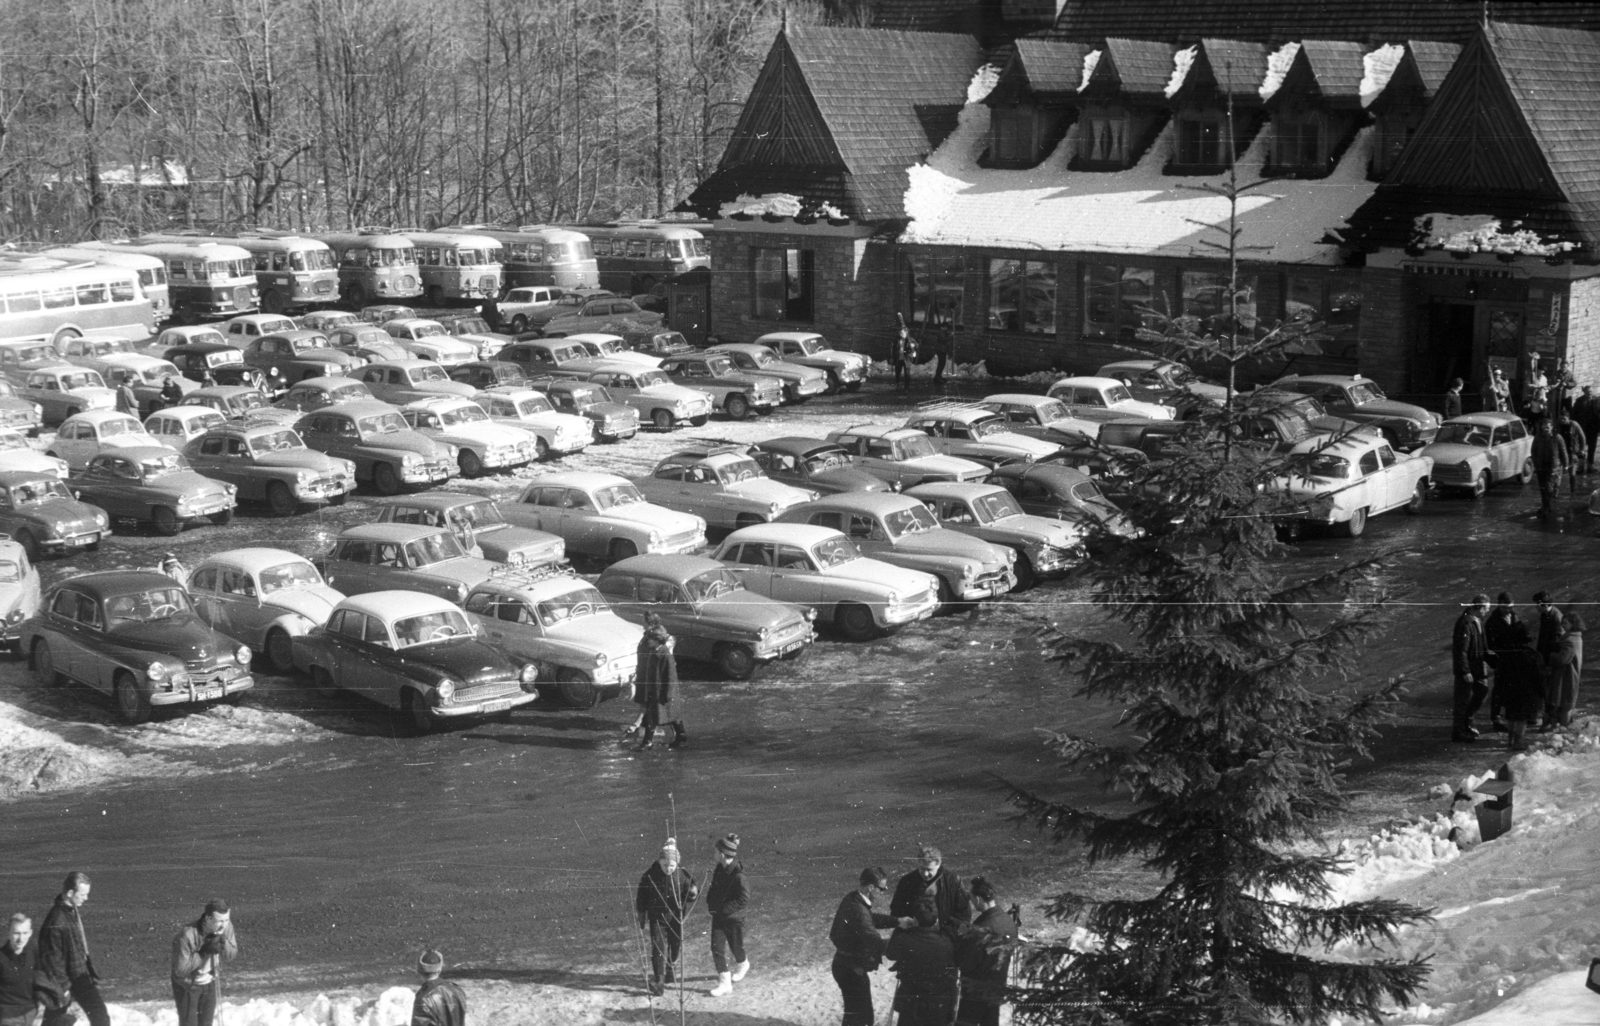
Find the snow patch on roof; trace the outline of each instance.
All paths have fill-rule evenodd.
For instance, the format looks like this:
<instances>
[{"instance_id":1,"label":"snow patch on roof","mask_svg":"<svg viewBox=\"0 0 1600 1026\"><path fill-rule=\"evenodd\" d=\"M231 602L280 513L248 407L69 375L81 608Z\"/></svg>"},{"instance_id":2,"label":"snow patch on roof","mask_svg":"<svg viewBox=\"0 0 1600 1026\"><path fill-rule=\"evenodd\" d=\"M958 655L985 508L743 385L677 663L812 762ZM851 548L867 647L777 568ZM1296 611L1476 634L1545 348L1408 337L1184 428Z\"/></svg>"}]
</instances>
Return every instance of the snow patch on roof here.
<instances>
[{"instance_id":1,"label":"snow patch on roof","mask_svg":"<svg viewBox=\"0 0 1600 1026\"><path fill-rule=\"evenodd\" d=\"M800 214L802 205L800 197L785 192L755 196L742 194L732 201L722 204L719 210L719 217L727 218L737 214L760 215L768 213L783 217L794 217Z\"/></svg>"},{"instance_id":2,"label":"snow patch on roof","mask_svg":"<svg viewBox=\"0 0 1600 1026\"><path fill-rule=\"evenodd\" d=\"M1388 83L1405 52L1404 46L1400 44L1386 44L1363 56L1364 75L1359 88L1362 107L1368 106L1382 91Z\"/></svg>"},{"instance_id":3,"label":"snow patch on roof","mask_svg":"<svg viewBox=\"0 0 1600 1026\"><path fill-rule=\"evenodd\" d=\"M1171 99L1180 88L1197 55L1198 46L1192 46L1186 49L1175 52L1173 56L1174 69L1164 90L1165 97Z\"/></svg>"},{"instance_id":4,"label":"snow patch on roof","mask_svg":"<svg viewBox=\"0 0 1600 1026\"><path fill-rule=\"evenodd\" d=\"M1428 213L1413 219L1413 238L1420 247L1457 252L1477 252L1539 256L1551 256L1576 248L1576 243L1567 241L1546 242L1534 231L1519 228L1521 221L1512 222L1510 231L1503 231L1501 221L1487 214L1459 215L1443 213Z\"/></svg>"},{"instance_id":5,"label":"snow patch on roof","mask_svg":"<svg viewBox=\"0 0 1600 1026\"><path fill-rule=\"evenodd\" d=\"M967 87L966 104L980 103L992 91L999 79L1001 68L994 64L984 64L975 72Z\"/></svg>"},{"instance_id":6,"label":"snow patch on roof","mask_svg":"<svg viewBox=\"0 0 1600 1026\"><path fill-rule=\"evenodd\" d=\"M1258 90L1260 97L1264 100L1271 98L1281 86L1284 79L1301 47L1299 42L1288 42L1268 56L1266 75Z\"/></svg>"},{"instance_id":7,"label":"snow patch on roof","mask_svg":"<svg viewBox=\"0 0 1600 1026\"><path fill-rule=\"evenodd\" d=\"M1086 54L1083 61L1082 77L1077 91L1082 92L1088 85L1101 57L1102 50L1093 50Z\"/></svg>"}]
</instances>

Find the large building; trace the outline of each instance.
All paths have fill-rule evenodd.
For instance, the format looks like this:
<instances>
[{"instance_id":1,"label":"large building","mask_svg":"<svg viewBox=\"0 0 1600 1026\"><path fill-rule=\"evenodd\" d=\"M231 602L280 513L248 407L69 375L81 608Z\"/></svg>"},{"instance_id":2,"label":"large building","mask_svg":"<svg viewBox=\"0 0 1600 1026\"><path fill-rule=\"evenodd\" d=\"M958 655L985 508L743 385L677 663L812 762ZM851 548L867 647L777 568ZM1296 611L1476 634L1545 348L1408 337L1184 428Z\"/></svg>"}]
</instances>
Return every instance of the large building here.
<instances>
[{"instance_id":1,"label":"large building","mask_svg":"<svg viewBox=\"0 0 1600 1026\"><path fill-rule=\"evenodd\" d=\"M720 165L685 204L713 221L713 332L726 340L797 327L821 331L836 343L885 353L900 314L916 329L948 325L960 360L986 359L992 371L1091 370L1137 343L1139 328L1182 316L1205 329L1225 325L1232 281L1246 325L1306 317L1328 324L1332 341L1294 357L1294 369L1360 369L1395 394L1437 393L1453 375L1481 384L1491 360L1516 365L1532 352L1572 358L1582 379L1600 383L1600 41L1600 4L1490 4L1429 0L1293 5L1257 0L1064 0L1060 3L911 0L878 6L876 27L787 26L776 38ZM1229 179L1244 188L1236 209L1238 277L1228 274Z\"/></svg>"}]
</instances>

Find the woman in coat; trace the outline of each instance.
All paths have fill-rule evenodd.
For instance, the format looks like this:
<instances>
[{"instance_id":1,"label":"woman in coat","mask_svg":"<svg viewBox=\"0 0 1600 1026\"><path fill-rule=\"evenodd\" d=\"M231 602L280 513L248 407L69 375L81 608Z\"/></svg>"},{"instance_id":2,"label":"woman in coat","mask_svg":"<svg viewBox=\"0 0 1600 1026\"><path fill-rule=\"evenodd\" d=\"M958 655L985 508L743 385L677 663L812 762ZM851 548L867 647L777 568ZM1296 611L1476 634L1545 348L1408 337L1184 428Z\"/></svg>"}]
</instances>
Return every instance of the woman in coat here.
<instances>
[{"instance_id":1,"label":"woman in coat","mask_svg":"<svg viewBox=\"0 0 1600 1026\"><path fill-rule=\"evenodd\" d=\"M1563 630L1553 651L1547 656L1548 688L1545 703L1545 718L1539 732L1546 733L1558 727L1570 725L1572 712L1576 704L1583 661L1583 637L1584 624L1579 613L1569 611L1563 617Z\"/></svg>"},{"instance_id":2,"label":"woman in coat","mask_svg":"<svg viewBox=\"0 0 1600 1026\"><path fill-rule=\"evenodd\" d=\"M643 736L638 748L642 750L651 746L655 729L662 723L668 723L674 728L675 736L669 747L678 747L686 742L687 735L677 709L679 679L673 654L674 641L655 614L648 614L644 632L638 646L637 688L634 700L644 707Z\"/></svg>"},{"instance_id":3,"label":"woman in coat","mask_svg":"<svg viewBox=\"0 0 1600 1026\"><path fill-rule=\"evenodd\" d=\"M1509 748L1520 751L1528 748L1525 736L1528 723L1539 718L1544 707L1545 671L1543 661L1533 646L1531 634L1525 624L1518 623L1511 630L1514 646L1499 653L1497 666L1497 688L1504 689L1505 713L1510 733Z\"/></svg>"}]
</instances>

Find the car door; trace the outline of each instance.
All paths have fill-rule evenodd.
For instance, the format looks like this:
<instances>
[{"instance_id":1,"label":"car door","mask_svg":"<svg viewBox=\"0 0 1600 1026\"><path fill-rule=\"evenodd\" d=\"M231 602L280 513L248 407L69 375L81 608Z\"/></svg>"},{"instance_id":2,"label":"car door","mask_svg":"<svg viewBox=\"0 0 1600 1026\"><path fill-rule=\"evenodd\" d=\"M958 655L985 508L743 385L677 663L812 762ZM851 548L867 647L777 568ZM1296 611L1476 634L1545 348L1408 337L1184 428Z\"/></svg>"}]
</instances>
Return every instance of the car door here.
<instances>
[{"instance_id":1,"label":"car door","mask_svg":"<svg viewBox=\"0 0 1600 1026\"><path fill-rule=\"evenodd\" d=\"M1512 419L1505 423L1504 428L1506 432L1509 457L1506 468L1506 476L1520 475L1524 464L1531 458L1532 438L1521 419Z\"/></svg>"},{"instance_id":2,"label":"car door","mask_svg":"<svg viewBox=\"0 0 1600 1026\"><path fill-rule=\"evenodd\" d=\"M746 542L730 548L722 559L738 576L748 591L768 597L779 597L774 594L774 568L775 564L774 545L765 543Z\"/></svg>"},{"instance_id":3,"label":"car door","mask_svg":"<svg viewBox=\"0 0 1600 1026\"><path fill-rule=\"evenodd\" d=\"M216 594L222 571L218 566L207 564L196 568L190 575L187 584L192 606L197 616L205 623L220 630L219 624L221 615Z\"/></svg>"},{"instance_id":4,"label":"car door","mask_svg":"<svg viewBox=\"0 0 1600 1026\"><path fill-rule=\"evenodd\" d=\"M400 700L397 678L390 664L394 660L391 642L383 622L346 608L338 628L338 665L335 679L340 687L357 692L367 699L392 708L399 708Z\"/></svg>"},{"instance_id":5,"label":"car door","mask_svg":"<svg viewBox=\"0 0 1600 1026\"><path fill-rule=\"evenodd\" d=\"M886 554L893 554L893 546L891 540L873 517L858 513L846 514L842 524L837 527L851 539L865 556L882 559Z\"/></svg>"},{"instance_id":6,"label":"car door","mask_svg":"<svg viewBox=\"0 0 1600 1026\"><path fill-rule=\"evenodd\" d=\"M1361 499L1355 505L1367 507L1370 514L1376 514L1388 508L1388 488L1384 478L1382 465L1376 448L1369 448L1362 452L1357 461L1358 484L1356 485Z\"/></svg>"},{"instance_id":7,"label":"car door","mask_svg":"<svg viewBox=\"0 0 1600 1026\"><path fill-rule=\"evenodd\" d=\"M235 568L222 568L215 597L217 611L214 626L224 633L256 648L261 646L261 608L255 583L250 574Z\"/></svg>"},{"instance_id":8,"label":"car door","mask_svg":"<svg viewBox=\"0 0 1600 1026\"><path fill-rule=\"evenodd\" d=\"M81 602L93 608L96 604L86 596L69 588L63 587L57 591L48 610L42 615L45 622L44 639L57 672L69 677L78 678L77 664L83 659L80 652L83 641L79 629L78 618Z\"/></svg>"},{"instance_id":9,"label":"car door","mask_svg":"<svg viewBox=\"0 0 1600 1026\"><path fill-rule=\"evenodd\" d=\"M516 595L495 591L480 590L469 597L465 606L466 611L477 615L489 640L525 658L535 658L544 634L535 614L525 601Z\"/></svg>"},{"instance_id":10,"label":"car door","mask_svg":"<svg viewBox=\"0 0 1600 1026\"><path fill-rule=\"evenodd\" d=\"M1414 487L1408 464L1401 461L1388 443L1383 443L1374 448L1379 460L1381 478L1383 485L1384 509L1392 509L1409 501Z\"/></svg>"},{"instance_id":11,"label":"car door","mask_svg":"<svg viewBox=\"0 0 1600 1026\"><path fill-rule=\"evenodd\" d=\"M821 584L816 567L809 554L797 545L779 543L771 546L773 563L770 590L766 594L781 601L814 606L821 600Z\"/></svg>"},{"instance_id":12,"label":"car door","mask_svg":"<svg viewBox=\"0 0 1600 1026\"><path fill-rule=\"evenodd\" d=\"M349 596L379 589L383 586L373 584L374 561L376 545L373 541L362 539L341 539L335 547L332 554L324 560L319 567L326 583ZM398 545L390 545L392 549L398 550Z\"/></svg>"},{"instance_id":13,"label":"car door","mask_svg":"<svg viewBox=\"0 0 1600 1026\"><path fill-rule=\"evenodd\" d=\"M97 447L94 431L91 425L81 422L65 424L58 432L56 440L51 447L51 451L66 461L72 469L82 469L93 455Z\"/></svg>"}]
</instances>

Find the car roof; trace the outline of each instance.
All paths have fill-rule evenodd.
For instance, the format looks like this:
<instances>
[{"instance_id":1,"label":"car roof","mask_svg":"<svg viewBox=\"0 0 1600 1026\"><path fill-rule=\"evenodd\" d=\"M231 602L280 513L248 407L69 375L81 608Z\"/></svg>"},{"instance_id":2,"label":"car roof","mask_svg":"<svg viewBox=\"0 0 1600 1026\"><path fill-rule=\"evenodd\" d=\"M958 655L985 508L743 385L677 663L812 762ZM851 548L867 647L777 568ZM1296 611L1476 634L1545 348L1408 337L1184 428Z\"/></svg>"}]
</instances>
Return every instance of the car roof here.
<instances>
[{"instance_id":1,"label":"car roof","mask_svg":"<svg viewBox=\"0 0 1600 1026\"><path fill-rule=\"evenodd\" d=\"M164 358L138 353L114 352L99 358L105 363L120 366L147 366L153 364L169 362ZM232 347L217 347L221 348L234 348Z\"/></svg>"},{"instance_id":2,"label":"car roof","mask_svg":"<svg viewBox=\"0 0 1600 1026\"><path fill-rule=\"evenodd\" d=\"M326 334L322 331L316 329L297 328L290 330L275 331L261 337L264 338L277 338L291 341L309 337L321 337L326 338Z\"/></svg>"},{"instance_id":3,"label":"car roof","mask_svg":"<svg viewBox=\"0 0 1600 1026\"><path fill-rule=\"evenodd\" d=\"M10 470L0 471L0 487L8 487L15 484L47 478L57 480L54 471L41 469L37 471Z\"/></svg>"},{"instance_id":4,"label":"car roof","mask_svg":"<svg viewBox=\"0 0 1600 1026\"><path fill-rule=\"evenodd\" d=\"M1287 375L1272 383L1275 385L1293 381L1323 384L1348 385L1358 383L1375 383L1372 379L1362 375L1309 374L1307 375Z\"/></svg>"},{"instance_id":5,"label":"car roof","mask_svg":"<svg viewBox=\"0 0 1600 1026\"><path fill-rule=\"evenodd\" d=\"M591 370L595 372L621 373L637 374L658 369L646 366L641 363L615 360L601 360L592 365Z\"/></svg>"},{"instance_id":6,"label":"car roof","mask_svg":"<svg viewBox=\"0 0 1600 1026\"><path fill-rule=\"evenodd\" d=\"M487 496L474 493L432 491L383 499L379 501L379 506L413 507L435 509L451 509L460 506L485 501L493 501Z\"/></svg>"},{"instance_id":7,"label":"car roof","mask_svg":"<svg viewBox=\"0 0 1600 1026\"><path fill-rule=\"evenodd\" d=\"M999 393L985 396L980 401L984 403L1006 403L1016 405L1025 405L1037 407L1047 404L1057 404L1061 400L1046 395L1027 393Z\"/></svg>"},{"instance_id":8,"label":"car roof","mask_svg":"<svg viewBox=\"0 0 1600 1026\"><path fill-rule=\"evenodd\" d=\"M311 378L304 378L295 382L290 386L289 391L299 388L310 388L329 389L353 384L365 386L363 382L349 376L320 376Z\"/></svg>"},{"instance_id":9,"label":"car roof","mask_svg":"<svg viewBox=\"0 0 1600 1026\"><path fill-rule=\"evenodd\" d=\"M792 508L820 509L828 508L872 514L882 514L896 511L917 504L917 500L896 492L881 492L847 491L824 496Z\"/></svg>"},{"instance_id":10,"label":"car roof","mask_svg":"<svg viewBox=\"0 0 1600 1026\"><path fill-rule=\"evenodd\" d=\"M1125 387L1123 382L1114 378L1095 375L1065 377L1052 383L1051 387L1054 388L1066 385L1101 388L1110 387Z\"/></svg>"},{"instance_id":11,"label":"car roof","mask_svg":"<svg viewBox=\"0 0 1600 1026\"><path fill-rule=\"evenodd\" d=\"M953 406L940 406L913 412L907 421L930 420L949 420L967 423L980 419L993 418L998 415L985 407Z\"/></svg>"},{"instance_id":12,"label":"car roof","mask_svg":"<svg viewBox=\"0 0 1600 1026\"><path fill-rule=\"evenodd\" d=\"M1152 369L1169 365L1176 365L1174 361L1151 358L1131 359L1117 361L1105 364L1099 369L1101 373L1113 369Z\"/></svg>"},{"instance_id":13,"label":"car roof","mask_svg":"<svg viewBox=\"0 0 1600 1026\"><path fill-rule=\"evenodd\" d=\"M739 444L722 446L713 446L708 448L679 450L663 457L657 466L670 462L688 462L715 465L721 465L737 460L748 458L746 446Z\"/></svg>"},{"instance_id":14,"label":"car roof","mask_svg":"<svg viewBox=\"0 0 1600 1026\"><path fill-rule=\"evenodd\" d=\"M965 482L925 482L904 490L905 493L916 497L924 497L970 499L980 495L993 493L997 490L1004 491L1003 487L987 483Z\"/></svg>"},{"instance_id":15,"label":"car roof","mask_svg":"<svg viewBox=\"0 0 1600 1026\"><path fill-rule=\"evenodd\" d=\"M738 351L749 352L753 350L771 351L770 347L757 343L720 343L707 349L711 352L728 351Z\"/></svg>"},{"instance_id":16,"label":"car roof","mask_svg":"<svg viewBox=\"0 0 1600 1026\"><path fill-rule=\"evenodd\" d=\"M785 543L808 547L828 538L843 536L839 530L818 525L784 523L780 524L764 523L740 528L729 535L724 542L743 541L770 543Z\"/></svg>"},{"instance_id":17,"label":"car roof","mask_svg":"<svg viewBox=\"0 0 1600 1026\"><path fill-rule=\"evenodd\" d=\"M309 563L306 557L294 552L282 549L267 547L245 547L211 554L201 561L201 566L214 563L223 564L253 573L291 561Z\"/></svg>"},{"instance_id":18,"label":"car roof","mask_svg":"<svg viewBox=\"0 0 1600 1026\"><path fill-rule=\"evenodd\" d=\"M61 586L70 588L99 600L138 591L179 586L174 579L158 572L141 570L114 570L75 576L62 582Z\"/></svg>"},{"instance_id":19,"label":"car roof","mask_svg":"<svg viewBox=\"0 0 1600 1026\"><path fill-rule=\"evenodd\" d=\"M210 406L191 404L180 404L163 408L152 412L146 420L157 417L173 417L186 420L204 416L221 417L220 413Z\"/></svg>"},{"instance_id":20,"label":"car roof","mask_svg":"<svg viewBox=\"0 0 1600 1026\"><path fill-rule=\"evenodd\" d=\"M582 333L576 333L564 336L563 341L571 341L594 342L611 341L620 342L624 341L623 337L615 334L596 332L586 332Z\"/></svg>"},{"instance_id":21,"label":"car roof","mask_svg":"<svg viewBox=\"0 0 1600 1026\"><path fill-rule=\"evenodd\" d=\"M90 462L105 456L112 456L124 458L134 462L139 462L147 458L162 457L170 457L176 454L174 449L159 445L121 447L113 449L103 449L90 457Z\"/></svg>"},{"instance_id":22,"label":"car roof","mask_svg":"<svg viewBox=\"0 0 1600 1026\"><path fill-rule=\"evenodd\" d=\"M339 602L337 608L354 610L374 617L387 624L405 617L441 611L461 612L454 603L444 598L419 592L404 590L383 590L347 597Z\"/></svg>"},{"instance_id":23,"label":"car roof","mask_svg":"<svg viewBox=\"0 0 1600 1026\"><path fill-rule=\"evenodd\" d=\"M436 366L444 369L442 365L434 361L422 359L414 360L390 360L374 362L358 369L363 372L373 368L395 368L403 370L414 369L424 366Z\"/></svg>"},{"instance_id":24,"label":"car roof","mask_svg":"<svg viewBox=\"0 0 1600 1026\"><path fill-rule=\"evenodd\" d=\"M817 438L798 436L784 436L777 438L764 440L753 444L764 450L781 452L799 456L805 456L822 449L836 450L843 448L836 442Z\"/></svg>"},{"instance_id":25,"label":"car roof","mask_svg":"<svg viewBox=\"0 0 1600 1026\"><path fill-rule=\"evenodd\" d=\"M1314 452L1319 455L1324 454L1346 457L1360 453L1378 446L1388 444L1386 440L1378 436L1354 434L1341 436L1331 439L1326 434L1318 434L1303 440L1295 445L1291 452L1297 454Z\"/></svg>"},{"instance_id":26,"label":"car roof","mask_svg":"<svg viewBox=\"0 0 1600 1026\"><path fill-rule=\"evenodd\" d=\"M414 326L420 324L437 326L442 328L443 326L439 321L429 318L412 316L390 319L380 326L386 329L390 326ZM379 307L373 309L395 309L401 307Z\"/></svg>"},{"instance_id":27,"label":"car roof","mask_svg":"<svg viewBox=\"0 0 1600 1026\"><path fill-rule=\"evenodd\" d=\"M762 340L768 339L798 341L818 337L824 337L821 332L809 331L781 331L764 333L755 340L755 344L762 344Z\"/></svg>"},{"instance_id":28,"label":"car roof","mask_svg":"<svg viewBox=\"0 0 1600 1026\"><path fill-rule=\"evenodd\" d=\"M259 389L245 385L216 385L214 386L206 386L187 393L185 399L192 399L198 397L212 397L231 398L243 393L249 393L262 394Z\"/></svg>"},{"instance_id":29,"label":"car roof","mask_svg":"<svg viewBox=\"0 0 1600 1026\"><path fill-rule=\"evenodd\" d=\"M467 404L477 407L476 403L469 397L450 395L429 396L406 403L400 408L418 410L451 407Z\"/></svg>"},{"instance_id":30,"label":"car roof","mask_svg":"<svg viewBox=\"0 0 1600 1026\"><path fill-rule=\"evenodd\" d=\"M87 367L60 361L40 367L31 368L29 375L43 373L84 372L98 373Z\"/></svg>"},{"instance_id":31,"label":"car roof","mask_svg":"<svg viewBox=\"0 0 1600 1026\"><path fill-rule=\"evenodd\" d=\"M914 429L900 425L885 425L868 423L848 426L830 434L851 435L866 437L886 438L899 433L908 433L923 434Z\"/></svg>"},{"instance_id":32,"label":"car roof","mask_svg":"<svg viewBox=\"0 0 1600 1026\"><path fill-rule=\"evenodd\" d=\"M627 478L607 472L571 470L547 474L527 481L527 487L540 486L567 487L587 490L597 488L631 483Z\"/></svg>"},{"instance_id":33,"label":"car roof","mask_svg":"<svg viewBox=\"0 0 1600 1026\"><path fill-rule=\"evenodd\" d=\"M523 385L497 385L487 389L480 389L475 395L480 396L487 396L505 399L512 402L532 396L537 397L543 397L544 393L539 389Z\"/></svg>"},{"instance_id":34,"label":"car roof","mask_svg":"<svg viewBox=\"0 0 1600 1026\"><path fill-rule=\"evenodd\" d=\"M706 557L683 555L651 555L633 556L616 563L602 573L601 577L620 572L643 574L677 580L684 580L711 569L721 569L725 566L719 561Z\"/></svg>"},{"instance_id":35,"label":"car roof","mask_svg":"<svg viewBox=\"0 0 1600 1026\"><path fill-rule=\"evenodd\" d=\"M1044 463L1014 463L997 466L990 472L991 479L998 477L1021 479L1030 478L1058 478L1063 483L1069 482L1074 485L1083 481L1093 481L1092 476L1075 468L1060 464Z\"/></svg>"},{"instance_id":36,"label":"car roof","mask_svg":"<svg viewBox=\"0 0 1600 1026\"><path fill-rule=\"evenodd\" d=\"M1519 415L1511 412L1499 411L1484 411L1461 415L1444 420L1443 424L1460 423L1492 425L1496 426L1521 419Z\"/></svg>"},{"instance_id":37,"label":"car roof","mask_svg":"<svg viewBox=\"0 0 1600 1026\"><path fill-rule=\"evenodd\" d=\"M236 315L223 323L258 323L265 320L290 319L286 315L265 313L255 313Z\"/></svg>"},{"instance_id":38,"label":"car roof","mask_svg":"<svg viewBox=\"0 0 1600 1026\"><path fill-rule=\"evenodd\" d=\"M362 399L307 412L306 416L336 414L357 417L382 413L398 413L398 408L388 403L375 399Z\"/></svg>"},{"instance_id":39,"label":"car roof","mask_svg":"<svg viewBox=\"0 0 1600 1026\"><path fill-rule=\"evenodd\" d=\"M226 343L206 342L198 343L189 342L166 347L168 352L181 351L187 353L207 353L223 351L239 351L237 347ZM136 355L134 354L114 354L118 355Z\"/></svg>"},{"instance_id":40,"label":"car roof","mask_svg":"<svg viewBox=\"0 0 1600 1026\"><path fill-rule=\"evenodd\" d=\"M99 423L114 419L138 419L132 415L109 409L97 409L85 411L71 415L64 421Z\"/></svg>"},{"instance_id":41,"label":"car roof","mask_svg":"<svg viewBox=\"0 0 1600 1026\"><path fill-rule=\"evenodd\" d=\"M338 535L341 540L348 539L396 542L410 542L420 538L448 532L445 528L420 525L388 523L364 523L346 529Z\"/></svg>"}]
</instances>

